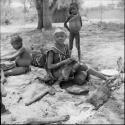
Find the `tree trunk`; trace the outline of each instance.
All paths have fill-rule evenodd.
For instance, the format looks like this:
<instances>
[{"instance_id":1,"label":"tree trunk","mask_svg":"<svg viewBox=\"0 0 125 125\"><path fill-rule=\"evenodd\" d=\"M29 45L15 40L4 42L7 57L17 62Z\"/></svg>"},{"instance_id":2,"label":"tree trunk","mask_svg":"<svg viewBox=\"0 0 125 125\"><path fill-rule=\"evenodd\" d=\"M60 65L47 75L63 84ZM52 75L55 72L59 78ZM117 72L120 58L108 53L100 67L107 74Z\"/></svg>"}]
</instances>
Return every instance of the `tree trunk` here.
<instances>
[{"instance_id":1,"label":"tree trunk","mask_svg":"<svg viewBox=\"0 0 125 125\"><path fill-rule=\"evenodd\" d=\"M41 28L50 29L52 27L51 20L51 15L49 11L49 0L35 0L36 9L38 14L38 24L37 29L43 29Z\"/></svg>"},{"instance_id":2,"label":"tree trunk","mask_svg":"<svg viewBox=\"0 0 125 125\"><path fill-rule=\"evenodd\" d=\"M37 29L42 29L43 27L43 0L35 0L36 9L38 14L38 22Z\"/></svg>"},{"instance_id":3,"label":"tree trunk","mask_svg":"<svg viewBox=\"0 0 125 125\"><path fill-rule=\"evenodd\" d=\"M51 29L52 27L52 22L51 24L52 20L51 22L52 19L51 14L49 8L49 0L43 0L43 25L45 29Z\"/></svg>"}]
</instances>

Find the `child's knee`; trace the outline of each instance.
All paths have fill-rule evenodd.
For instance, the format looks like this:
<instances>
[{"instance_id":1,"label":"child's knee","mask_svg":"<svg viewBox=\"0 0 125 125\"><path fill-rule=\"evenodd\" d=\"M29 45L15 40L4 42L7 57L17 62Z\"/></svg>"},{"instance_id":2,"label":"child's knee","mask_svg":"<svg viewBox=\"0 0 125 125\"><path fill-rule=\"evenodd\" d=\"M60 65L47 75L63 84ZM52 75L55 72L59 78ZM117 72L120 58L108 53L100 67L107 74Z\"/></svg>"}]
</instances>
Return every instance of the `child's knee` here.
<instances>
[{"instance_id":1,"label":"child's knee","mask_svg":"<svg viewBox=\"0 0 125 125\"><path fill-rule=\"evenodd\" d=\"M79 70L80 66L79 62L78 64L77 62L74 66L73 64L73 69L72 67L73 72L77 72Z\"/></svg>"},{"instance_id":2,"label":"child's knee","mask_svg":"<svg viewBox=\"0 0 125 125\"><path fill-rule=\"evenodd\" d=\"M77 49L79 53L80 51L80 45L77 41L76 46Z\"/></svg>"},{"instance_id":3,"label":"child's knee","mask_svg":"<svg viewBox=\"0 0 125 125\"><path fill-rule=\"evenodd\" d=\"M76 74L74 79L75 83L81 85L85 83L86 82L87 74L85 71L82 71Z\"/></svg>"}]
</instances>

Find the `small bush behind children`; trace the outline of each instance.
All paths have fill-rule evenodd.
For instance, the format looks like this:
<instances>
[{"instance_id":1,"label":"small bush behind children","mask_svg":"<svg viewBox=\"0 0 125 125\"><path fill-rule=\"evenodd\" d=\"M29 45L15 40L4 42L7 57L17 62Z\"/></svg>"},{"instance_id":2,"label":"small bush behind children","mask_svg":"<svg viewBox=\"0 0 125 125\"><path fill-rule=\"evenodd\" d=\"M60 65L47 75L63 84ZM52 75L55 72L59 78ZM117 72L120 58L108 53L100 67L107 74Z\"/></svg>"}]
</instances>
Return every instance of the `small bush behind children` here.
<instances>
[{"instance_id":1,"label":"small bush behind children","mask_svg":"<svg viewBox=\"0 0 125 125\"><path fill-rule=\"evenodd\" d=\"M69 16L64 23L64 27L70 32L69 42L70 56L73 48L73 42L75 38L76 42L76 47L78 51L78 58L80 63L81 56L80 43L80 34L79 32L82 26L82 22L81 17L78 11L79 11L78 9L78 5L76 3L72 3L70 4L69 13L70 15ZM69 21L69 27L67 24Z\"/></svg>"}]
</instances>

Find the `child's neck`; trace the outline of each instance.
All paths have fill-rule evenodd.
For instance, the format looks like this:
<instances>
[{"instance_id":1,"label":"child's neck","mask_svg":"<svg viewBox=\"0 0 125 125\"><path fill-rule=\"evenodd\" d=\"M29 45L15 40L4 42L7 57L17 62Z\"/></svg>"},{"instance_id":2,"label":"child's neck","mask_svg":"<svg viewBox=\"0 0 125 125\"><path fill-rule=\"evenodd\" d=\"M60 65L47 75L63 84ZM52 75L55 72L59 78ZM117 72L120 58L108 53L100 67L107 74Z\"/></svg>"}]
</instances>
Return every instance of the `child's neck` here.
<instances>
[{"instance_id":1,"label":"child's neck","mask_svg":"<svg viewBox=\"0 0 125 125\"><path fill-rule=\"evenodd\" d=\"M18 51L23 48L21 46L18 50L17 48L16 51Z\"/></svg>"},{"instance_id":2,"label":"child's neck","mask_svg":"<svg viewBox=\"0 0 125 125\"><path fill-rule=\"evenodd\" d=\"M63 44L55 43L56 47L59 48L63 48L65 44Z\"/></svg>"},{"instance_id":3,"label":"child's neck","mask_svg":"<svg viewBox=\"0 0 125 125\"><path fill-rule=\"evenodd\" d=\"M78 13L74 14L70 14L73 16L73 15L77 15Z\"/></svg>"}]
</instances>

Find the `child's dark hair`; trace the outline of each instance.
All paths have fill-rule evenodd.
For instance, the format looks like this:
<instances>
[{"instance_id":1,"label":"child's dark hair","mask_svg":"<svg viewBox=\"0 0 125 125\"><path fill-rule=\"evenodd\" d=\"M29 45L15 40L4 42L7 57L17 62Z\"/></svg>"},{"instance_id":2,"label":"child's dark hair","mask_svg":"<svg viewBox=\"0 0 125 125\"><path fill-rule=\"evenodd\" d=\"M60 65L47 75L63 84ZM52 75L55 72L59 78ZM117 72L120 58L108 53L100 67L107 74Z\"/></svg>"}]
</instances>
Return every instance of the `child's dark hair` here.
<instances>
[{"instance_id":1,"label":"child's dark hair","mask_svg":"<svg viewBox=\"0 0 125 125\"><path fill-rule=\"evenodd\" d=\"M77 11L79 9L78 6L78 4L74 2L75 3L71 3L69 9L69 14L71 14L71 10L75 8L77 8Z\"/></svg>"},{"instance_id":2,"label":"child's dark hair","mask_svg":"<svg viewBox=\"0 0 125 125\"><path fill-rule=\"evenodd\" d=\"M16 35L12 36L12 37L10 42L13 43L22 43L22 39L19 35Z\"/></svg>"}]
</instances>

